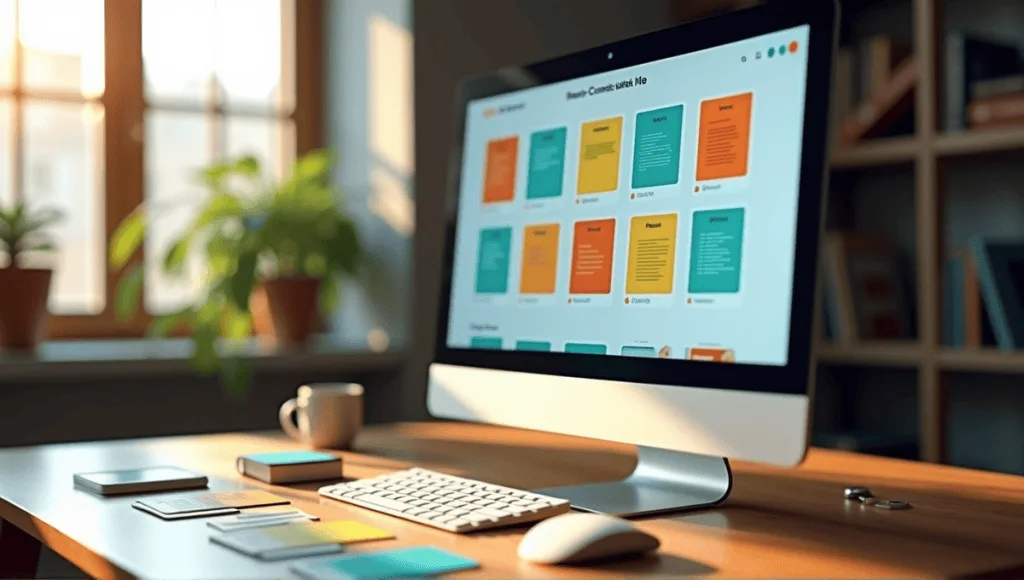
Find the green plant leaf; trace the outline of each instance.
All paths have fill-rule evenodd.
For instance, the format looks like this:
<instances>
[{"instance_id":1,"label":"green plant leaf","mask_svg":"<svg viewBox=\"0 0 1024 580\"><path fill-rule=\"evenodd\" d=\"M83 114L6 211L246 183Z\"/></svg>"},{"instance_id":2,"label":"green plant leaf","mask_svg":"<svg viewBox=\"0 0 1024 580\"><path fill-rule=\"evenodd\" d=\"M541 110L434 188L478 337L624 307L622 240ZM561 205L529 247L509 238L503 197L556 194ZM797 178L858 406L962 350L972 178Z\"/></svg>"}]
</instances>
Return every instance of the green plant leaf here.
<instances>
[{"instance_id":1,"label":"green plant leaf","mask_svg":"<svg viewBox=\"0 0 1024 580\"><path fill-rule=\"evenodd\" d=\"M229 291L230 297L236 308L242 311L249 311L249 300L257 281L257 273L256 269L258 258L258 252L251 250L246 250L239 257L236 269L230 280Z\"/></svg>"},{"instance_id":2,"label":"green plant leaf","mask_svg":"<svg viewBox=\"0 0 1024 580\"><path fill-rule=\"evenodd\" d=\"M322 279L319 297L318 296L319 309L322 314L328 315L334 312L340 304L340 290L338 280L333 276L328 276Z\"/></svg>"},{"instance_id":3,"label":"green plant leaf","mask_svg":"<svg viewBox=\"0 0 1024 580\"><path fill-rule=\"evenodd\" d=\"M148 327L148 336L151 338L163 338L169 335L172 330L177 326L188 322L192 316L193 312L191 306L173 313L155 317Z\"/></svg>"},{"instance_id":4,"label":"green plant leaf","mask_svg":"<svg viewBox=\"0 0 1024 580\"><path fill-rule=\"evenodd\" d=\"M115 269L120 269L124 267L132 256L140 246L145 236L146 227L145 214L137 210L128 216L116 229L110 244L110 265Z\"/></svg>"},{"instance_id":5,"label":"green plant leaf","mask_svg":"<svg viewBox=\"0 0 1024 580\"><path fill-rule=\"evenodd\" d=\"M190 251L192 238L192 234L187 234L172 245L166 254L164 260L164 269L167 274L179 274L182 272Z\"/></svg>"},{"instance_id":6,"label":"green plant leaf","mask_svg":"<svg viewBox=\"0 0 1024 580\"><path fill-rule=\"evenodd\" d=\"M251 382L253 373L253 366L251 360L237 356L232 356L221 361L220 366L220 371L221 385L227 395L232 399L237 401L243 399Z\"/></svg>"},{"instance_id":7,"label":"green plant leaf","mask_svg":"<svg viewBox=\"0 0 1024 580\"><path fill-rule=\"evenodd\" d=\"M260 162L258 158L252 155L247 155L240 158L235 161L232 168L235 173L247 176L259 176L261 171Z\"/></svg>"},{"instance_id":8,"label":"green plant leaf","mask_svg":"<svg viewBox=\"0 0 1024 580\"><path fill-rule=\"evenodd\" d=\"M217 371L219 363L218 355L216 349L217 332L215 326L208 324L198 326L194 331L192 336L193 344L193 354L191 360L194 370L203 375L211 375Z\"/></svg>"},{"instance_id":9,"label":"green plant leaf","mask_svg":"<svg viewBox=\"0 0 1024 580\"><path fill-rule=\"evenodd\" d=\"M331 150L325 149L318 149L310 152L301 157L296 163L294 170L294 176L300 180L317 181L326 176L334 162L336 156Z\"/></svg>"},{"instance_id":10,"label":"green plant leaf","mask_svg":"<svg viewBox=\"0 0 1024 580\"><path fill-rule=\"evenodd\" d=\"M212 197L200 212L192 228L193 231L201 229L227 218L240 217L244 214L244 207L241 201L235 196L225 193L216 193Z\"/></svg>"},{"instance_id":11,"label":"green plant leaf","mask_svg":"<svg viewBox=\"0 0 1024 580\"><path fill-rule=\"evenodd\" d=\"M229 308L222 318L221 325L221 333L224 338L235 341L243 340L249 337L252 331L252 318L248 311L241 311L235 308Z\"/></svg>"},{"instance_id":12,"label":"green plant leaf","mask_svg":"<svg viewBox=\"0 0 1024 580\"><path fill-rule=\"evenodd\" d=\"M21 249L22 252L48 252L55 251L56 247L54 243L47 241L43 242L40 242Z\"/></svg>"},{"instance_id":13,"label":"green plant leaf","mask_svg":"<svg viewBox=\"0 0 1024 580\"><path fill-rule=\"evenodd\" d=\"M144 271L142 265L136 265L122 275L117 286L115 296L115 312L117 319L123 322L132 319L138 311L144 277Z\"/></svg>"}]
</instances>

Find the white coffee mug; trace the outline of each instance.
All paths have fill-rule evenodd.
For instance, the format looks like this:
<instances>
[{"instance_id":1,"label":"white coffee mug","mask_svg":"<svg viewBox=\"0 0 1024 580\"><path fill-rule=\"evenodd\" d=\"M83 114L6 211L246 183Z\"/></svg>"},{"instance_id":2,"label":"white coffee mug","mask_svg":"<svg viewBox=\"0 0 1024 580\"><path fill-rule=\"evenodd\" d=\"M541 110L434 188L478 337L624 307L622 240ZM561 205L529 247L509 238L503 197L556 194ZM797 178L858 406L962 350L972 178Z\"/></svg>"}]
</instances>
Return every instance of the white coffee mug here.
<instances>
[{"instance_id":1,"label":"white coffee mug","mask_svg":"<svg viewBox=\"0 0 1024 580\"><path fill-rule=\"evenodd\" d=\"M288 400L280 408L279 417L282 428L289 435L297 440L310 443L314 448L348 449L363 425L363 386L353 383L324 383L300 386L296 397ZM297 418L297 425L293 417L293 413Z\"/></svg>"}]
</instances>

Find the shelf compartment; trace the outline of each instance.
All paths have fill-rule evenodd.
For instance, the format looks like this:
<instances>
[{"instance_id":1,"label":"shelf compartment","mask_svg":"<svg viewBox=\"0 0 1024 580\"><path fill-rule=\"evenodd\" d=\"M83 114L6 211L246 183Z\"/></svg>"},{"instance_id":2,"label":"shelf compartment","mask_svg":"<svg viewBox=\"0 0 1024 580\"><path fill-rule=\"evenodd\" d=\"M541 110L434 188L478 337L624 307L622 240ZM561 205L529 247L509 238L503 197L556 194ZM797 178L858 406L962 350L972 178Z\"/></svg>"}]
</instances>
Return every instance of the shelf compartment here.
<instances>
[{"instance_id":1,"label":"shelf compartment","mask_svg":"<svg viewBox=\"0 0 1024 580\"><path fill-rule=\"evenodd\" d=\"M874 341L870 342L846 344L840 343L822 343L817 350L817 357L819 362L830 364L894 367L915 367L922 363L923 357L923 351L917 341Z\"/></svg>"}]
</instances>

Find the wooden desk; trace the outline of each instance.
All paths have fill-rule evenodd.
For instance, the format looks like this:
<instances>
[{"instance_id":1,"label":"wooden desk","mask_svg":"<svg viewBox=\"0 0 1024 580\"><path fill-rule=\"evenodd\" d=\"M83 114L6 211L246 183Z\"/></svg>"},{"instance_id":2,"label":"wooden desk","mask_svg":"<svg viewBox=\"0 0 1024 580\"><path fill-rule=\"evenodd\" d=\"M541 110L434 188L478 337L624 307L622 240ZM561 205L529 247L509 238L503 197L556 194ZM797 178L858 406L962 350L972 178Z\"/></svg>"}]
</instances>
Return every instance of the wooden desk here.
<instances>
[{"instance_id":1,"label":"wooden desk","mask_svg":"<svg viewBox=\"0 0 1024 580\"><path fill-rule=\"evenodd\" d=\"M587 568L543 567L518 561L515 552L524 527L463 536L451 534L318 497L315 485L274 487L239 478L234 471L234 458L241 453L296 449L300 446L276 434L232 434L205 436L62 445L0 450L0 518L6 520L0 538L0 575L34 573L17 565L42 542L88 573L96 577L247 578L286 576L287 563L264 564L209 542L205 520L166 522L129 507L134 498L104 499L72 488L72 474L78 472L172 464L209 474L213 490L251 486L267 487L322 518L353 518L394 532L398 539L352 546L355 552L426 543L478 559L483 568L457 577L618 577L629 574L674 576L696 574L726 577L1024 577L1024 478L814 449L803 466L789 470L734 463L735 487L727 503L719 508L640 520L637 525L662 539L658 556L628 559ZM347 477L364 477L416 465L521 488L541 487L622 478L636 462L630 446L480 425L431 423L368 427L357 441L357 452L343 453ZM916 506L908 511L885 511L844 502L841 496L845 484L866 484L879 496L908 499Z\"/></svg>"}]
</instances>

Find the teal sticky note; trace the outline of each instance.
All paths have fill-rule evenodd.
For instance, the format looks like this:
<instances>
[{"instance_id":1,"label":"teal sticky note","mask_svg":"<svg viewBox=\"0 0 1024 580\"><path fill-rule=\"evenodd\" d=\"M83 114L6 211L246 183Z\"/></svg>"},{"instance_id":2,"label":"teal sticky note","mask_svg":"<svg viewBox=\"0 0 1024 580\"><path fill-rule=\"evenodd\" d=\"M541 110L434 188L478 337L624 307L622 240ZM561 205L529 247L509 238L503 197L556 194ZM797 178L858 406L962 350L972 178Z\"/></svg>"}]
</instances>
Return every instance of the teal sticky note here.
<instances>
[{"instance_id":1,"label":"teal sticky note","mask_svg":"<svg viewBox=\"0 0 1024 580\"><path fill-rule=\"evenodd\" d=\"M566 147L567 127L562 127L554 129L534 132L530 139L530 145L526 199L539 199L561 197L562 191Z\"/></svg>"},{"instance_id":2,"label":"teal sticky note","mask_svg":"<svg viewBox=\"0 0 1024 580\"><path fill-rule=\"evenodd\" d=\"M301 575L329 579L371 580L382 579L417 578L480 567L478 562L434 547L415 547L372 553L362 553L339 557L324 561L296 566L295 571Z\"/></svg>"},{"instance_id":3,"label":"teal sticky note","mask_svg":"<svg viewBox=\"0 0 1024 580\"><path fill-rule=\"evenodd\" d=\"M508 290L508 285L512 231L511 226L502 228L491 228L481 230L479 238L476 278L476 292L482 294L505 294Z\"/></svg>"},{"instance_id":4,"label":"teal sticky note","mask_svg":"<svg viewBox=\"0 0 1024 580\"><path fill-rule=\"evenodd\" d=\"M547 352L551 350L551 343L543 341L535 341L521 340L516 342L516 351L524 351Z\"/></svg>"},{"instance_id":5,"label":"teal sticky note","mask_svg":"<svg viewBox=\"0 0 1024 580\"><path fill-rule=\"evenodd\" d=\"M565 348L566 353L604 355L607 353L607 346L602 344L574 343L566 343Z\"/></svg>"},{"instance_id":6,"label":"teal sticky note","mask_svg":"<svg viewBox=\"0 0 1024 580\"><path fill-rule=\"evenodd\" d=\"M656 356L656 349L653 347L629 346L623 346L621 349L621 355L625 356L647 358L652 358Z\"/></svg>"},{"instance_id":7,"label":"teal sticky note","mask_svg":"<svg viewBox=\"0 0 1024 580\"><path fill-rule=\"evenodd\" d=\"M740 282L745 209L741 208L698 211L693 216L688 292L696 294L737 293L740 288Z\"/></svg>"},{"instance_id":8,"label":"teal sticky note","mask_svg":"<svg viewBox=\"0 0 1024 580\"><path fill-rule=\"evenodd\" d=\"M294 452L266 453L251 454L243 456L247 459L268 465L284 465L338 461L338 458L328 454L308 451L296 451Z\"/></svg>"},{"instance_id":9,"label":"teal sticky note","mask_svg":"<svg viewBox=\"0 0 1024 580\"><path fill-rule=\"evenodd\" d=\"M500 350L503 346L503 339L499 337L489 337L478 336L470 338L470 348L494 350Z\"/></svg>"},{"instance_id":10,"label":"teal sticky note","mask_svg":"<svg viewBox=\"0 0 1024 580\"><path fill-rule=\"evenodd\" d=\"M632 181L632 188L643 188L678 184L682 141L683 104L654 110L637 113L634 139Z\"/></svg>"}]
</instances>

